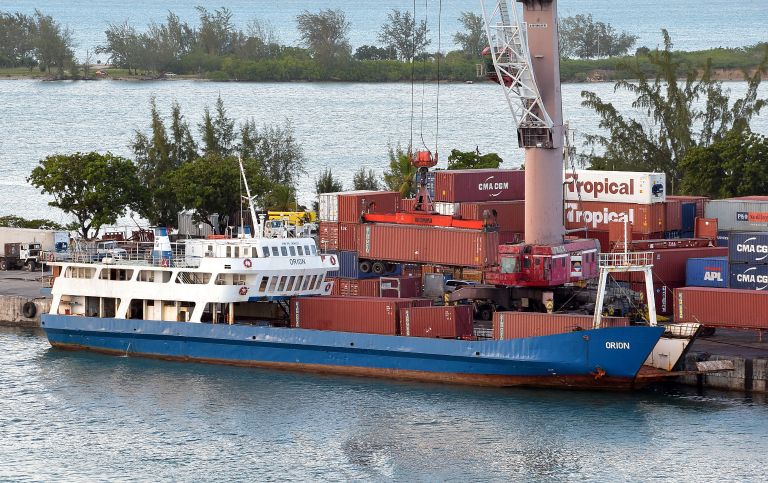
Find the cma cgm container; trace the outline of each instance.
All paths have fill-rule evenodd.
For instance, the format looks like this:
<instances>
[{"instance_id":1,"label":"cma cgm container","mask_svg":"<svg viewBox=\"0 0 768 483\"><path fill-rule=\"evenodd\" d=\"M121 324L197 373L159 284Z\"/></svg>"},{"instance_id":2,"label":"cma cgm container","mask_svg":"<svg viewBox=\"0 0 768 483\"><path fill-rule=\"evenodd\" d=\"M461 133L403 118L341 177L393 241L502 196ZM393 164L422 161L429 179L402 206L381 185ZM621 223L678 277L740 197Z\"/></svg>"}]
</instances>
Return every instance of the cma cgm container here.
<instances>
[{"instance_id":1,"label":"cma cgm container","mask_svg":"<svg viewBox=\"0 0 768 483\"><path fill-rule=\"evenodd\" d=\"M368 191L370 192L339 193L337 197L338 203L338 221L345 223L356 223L360 221L361 214L365 212L369 213L386 214L396 213L399 207L400 193L396 191Z\"/></svg>"},{"instance_id":2,"label":"cma cgm container","mask_svg":"<svg viewBox=\"0 0 768 483\"><path fill-rule=\"evenodd\" d=\"M399 313L401 309L411 306L411 301L404 299L386 299L371 297L299 297L290 299L290 327L299 327L307 329L340 331L390 335L397 335L399 331Z\"/></svg>"},{"instance_id":3,"label":"cma cgm container","mask_svg":"<svg viewBox=\"0 0 768 483\"><path fill-rule=\"evenodd\" d=\"M502 201L521 200L525 197L524 183L525 179L525 172L521 170L489 169L478 169L474 170L448 170L435 172L435 189L434 200L440 202Z\"/></svg>"},{"instance_id":4,"label":"cma cgm container","mask_svg":"<svg viewBox=\"0 0 768 483\"><path fill-rule=\"evenodd\" d=\"M460 306L420 307L402 308L400 314L400 325L401 335L417 337L452 338L465 338L473 335L473 308L469 304Z\"/></svg>"},{"instance_id":5,"label":"cma cgm container","mask_svg":"<svg viewBox=\"0 0 768 483\"><path fill-rule=\"evenodd\" d=\"M768 232L768 201L760 201L738 200L733 199L729 200L711 200L706 204L705 213L707 218L718 218L718 229L726 231L755 231Z\"/></svg>"},{"instance_id":6,"label":"cma cgm container","mask_svg":"<svg viewBox=\"0 0 768 483\"><path fill-rule=\"evenodd\" d=\"M734 289L763 291L768 289L768 265L762 264L730 263L730 272L729 287ZM768 312L768 307L765 308Z\"/></svg>"},{"instance_id":7,"label":"cma cgm container","mask_svg":"<svg viewBox=\"0 0 768 483\"><path fill-rule=\"evenodd\" d=\"M729 249L729 258L732 263L768 264L768 232L749 232L745 233L739 232L730 233L728 245Z\"/></svg>"},{"instance_id":8,"label":"cma cgm container","mask_svg":"<svg viewBox=\"0 0 768 483\"><path fill-rule=\"evenodd\" d=\"M727 257L710 257L706 258L689 258L686 265L686 286L721 288L727 288L729 279L729 266Z\"/></svg>"},{"instance_id":9,"label":"cma cgm container","mask_svg":"<svg viewBox=\"0 0 768 483\"><path fill-rule=\"evenodd\" d=\"M675 289L675 307L674 316L675 322L697 322L707 326L716 327L727 327L768 329L768 291L758 291L714 288L686 287Z\"/></svg>"},{"instance_id":10,"label":"cma cgm container","mask_svg":"<svg viewBox=\"0 0 768 483\"><path fill-rule=\"evenodd\" d=\"M722 247L700 247L696 248L673 248L653 250L653 254L652 259L654 264L652 270L654 283L662 283L672 286L684 283L686 279L686 269L687 261L692 258L713 257L718 257L727 256L727 249ZM614 273L613 278L619 281L644 282L644 276L642 272L625 272L623 273Z\"/></svg>"},{"instance_id":11,"label":"cma cgm container","mask_svg":"<svg viewBox=\"0 0 768 483\"><path fill-rule=\"evenodd\" d=\"M480 268L495 265L497 261L498 241L498 233L459 229L387 224L362 224L358 236L358 255L363 259L406 262L407 263L425 263Z\"/></svg>"},{"instance_id":12,"label":"cma cgm container","mask_svg":"<svg viewBox=\"0 0 768 483\"><path fill-rule=\"evenodd\" d=\"M511 232L520 233L524 232L525 200L515 200L513 201L473 202L460 203L458 214L464 219L479 220L484 219L486 213L490 216L496 215L496 223L498 224L500 232Z\"/></svg>"},{"instance_id":13,"label":"cma cgm container","mask_svg":"<svg viewBox=\"0 0 768 483\"><path fill-rule=\"evenodd\" d=\"M647 234L666 231L666 206L662 203L642 204L594 202L585 201L580 204L576 202L565 202L566 229L574 229L583 228L586 224L587 229L605 231L609 229L609 223L626 221L632 224L632 233Z\"/></svg>"},{"instance_id":14,"label":"cma cgm container","mask_svg":"<svg viewBox=\"0 0 768 483\"><path fill-rule=\"evenodd\" d=\"M665 173L659 173L586 170L576 170L565 173L565 200L578 201L580 196L582 201L595 201L617 203L646 204L665 202Z\"/></svg>"},{"instance_id":15,"label":"cma cgm container","mask_svg":"<svg viewBox=\"0 0 768 483\"><path fill-rule=\"evenodd\" d=\"M589 315L565 314L553 314L529 312L513 312L495 312L493 318L493 333L494 339L510 339L542 336L591 329L593 325L593 317ZM601 323L602 327L621 327L629 325L629 320L625 318L603 317Z\"/></svg>"}]
</instances>

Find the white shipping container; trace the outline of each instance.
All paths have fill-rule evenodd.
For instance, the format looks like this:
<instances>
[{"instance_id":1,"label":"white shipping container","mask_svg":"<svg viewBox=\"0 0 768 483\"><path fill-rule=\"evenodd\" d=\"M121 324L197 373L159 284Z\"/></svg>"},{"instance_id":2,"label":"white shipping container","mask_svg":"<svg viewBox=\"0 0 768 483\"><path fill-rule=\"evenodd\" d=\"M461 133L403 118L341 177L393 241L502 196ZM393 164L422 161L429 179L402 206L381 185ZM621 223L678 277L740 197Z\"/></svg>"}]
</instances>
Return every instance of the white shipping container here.
<instances>
[{"instance_id":1,"label":"white shipping container","mask_svg":"<svg viewBox=\"0 0 768 483\"><path fill-rule=\"evenodd\" d=\"M319 221L327 221L334 222L338 221L338 196L344 194L354 194L376 192L372 190L354 190L352 191L326 193L322 193L318 195L318 217Z\"/></svg>"},{"instance_id":2,"label":"white shipping container","mask_svg":"<svg viewBox=\"0 0 768 483\"><path fill-rule=\"evenodd\" d=\"M69 233L65 232L50 230L33 229L0 227L0 249L1 251L6 243L40 243L43 251L54 251L57 242L64 242L68 243L69 239Z\"/></svg>"},{"instance_id":3,"label":"white shipping container","mask_svg":"<svg viewBox=\"0 0 768 483\"><path fill-rule=\"evenodd\" d=\"M444 215L452 216L457 213L458 213L459 209L459 203L445 202L434 202L434 208L439 214Z\"/></svg>"},{"instance_id":4,"label":"white shipping container","mask_svg":"<svg viewBox=\"0 0 768 483\"><path fill-rule=\"evenodd\" d=\"M575 180L566 184L565 199L569 201L578 201L580 192L582 201L616 202L640 204L651 204L665 201L665 183L666 177L664 173L651 173L612 171L576 170L574 179L574 171L565 171L565 181Z\"/></svg>"},{"instance_id":5,"label":"white shipping container","mask_svg":"<svg viewBox=\"0 0 768 483\"><path fill-rule=\"evenodd\" d=\"M711 200L706 203L705 210L705 218L718 218L718 230L727 231L747 231L768 232L768 201L721 200Z\"/></svg>"}]
</instances>

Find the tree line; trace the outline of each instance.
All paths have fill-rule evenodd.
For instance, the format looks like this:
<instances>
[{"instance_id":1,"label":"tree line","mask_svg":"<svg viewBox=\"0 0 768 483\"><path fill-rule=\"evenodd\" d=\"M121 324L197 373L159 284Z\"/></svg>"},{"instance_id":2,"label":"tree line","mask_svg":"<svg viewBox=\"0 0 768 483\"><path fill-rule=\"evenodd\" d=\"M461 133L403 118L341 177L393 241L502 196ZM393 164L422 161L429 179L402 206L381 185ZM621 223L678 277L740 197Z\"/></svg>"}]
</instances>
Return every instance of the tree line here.
<instances>
[{"instance_id":1,"label":"tree line","mask_svg":"<svg viewBox=\"0 0 768 483\"><path fill-rule=\"evenodd\" d=\"M0 67L23 67L31 69L37 67L44 72L54 73L59 76L63 76L65 71L76 65L74 53L72 32L69 28L63 27L51 17L37 10L32 16L18 13L0 12Z\"/></svg>"}]
</instances>

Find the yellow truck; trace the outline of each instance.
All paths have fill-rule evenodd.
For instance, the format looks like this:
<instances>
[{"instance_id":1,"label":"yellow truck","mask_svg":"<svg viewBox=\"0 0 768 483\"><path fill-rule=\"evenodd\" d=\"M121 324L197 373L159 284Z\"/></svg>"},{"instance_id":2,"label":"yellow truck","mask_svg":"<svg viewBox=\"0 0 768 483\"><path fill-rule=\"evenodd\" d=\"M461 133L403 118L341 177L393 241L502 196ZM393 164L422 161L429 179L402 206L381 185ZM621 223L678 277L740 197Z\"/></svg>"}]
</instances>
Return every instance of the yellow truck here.
<instances>
[{"instance_id":1,"label":"yellow truck","mask_svg":"<svg viewBox=\"0 0 768 483\"><path fill-rule=\"evenodd\" d=\"M288 220L290 224L300 226L306 223L314 223L316 220L316 215L314 212L296 211L268 211L268 220Z\"/></svg>"}]
</instances>

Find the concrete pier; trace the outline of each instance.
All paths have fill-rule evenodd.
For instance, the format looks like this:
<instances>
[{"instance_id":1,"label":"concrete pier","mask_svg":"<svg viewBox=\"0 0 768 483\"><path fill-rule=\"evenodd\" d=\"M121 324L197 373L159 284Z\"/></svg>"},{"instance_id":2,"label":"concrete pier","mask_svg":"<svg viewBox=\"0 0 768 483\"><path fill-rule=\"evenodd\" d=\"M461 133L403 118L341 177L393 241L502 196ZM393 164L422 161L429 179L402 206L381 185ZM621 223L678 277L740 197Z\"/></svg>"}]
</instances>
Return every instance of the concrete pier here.
<instances>
[{"instance_id":1,"label":"concrete pier","mask_svg":"<svg viewBox=\"0 0 768 483\"><path fill-rule=\"evenodd\" d=\"M42 273L38 272L12 271L2 271L0 275L0 325L13 326L40 327L40 314L47 312L50 308L50 297L41 295L42 281ZM24 305L31 301L35 306L34 317L25 317L23 309Z\"/></svg>"}]
</instances>

